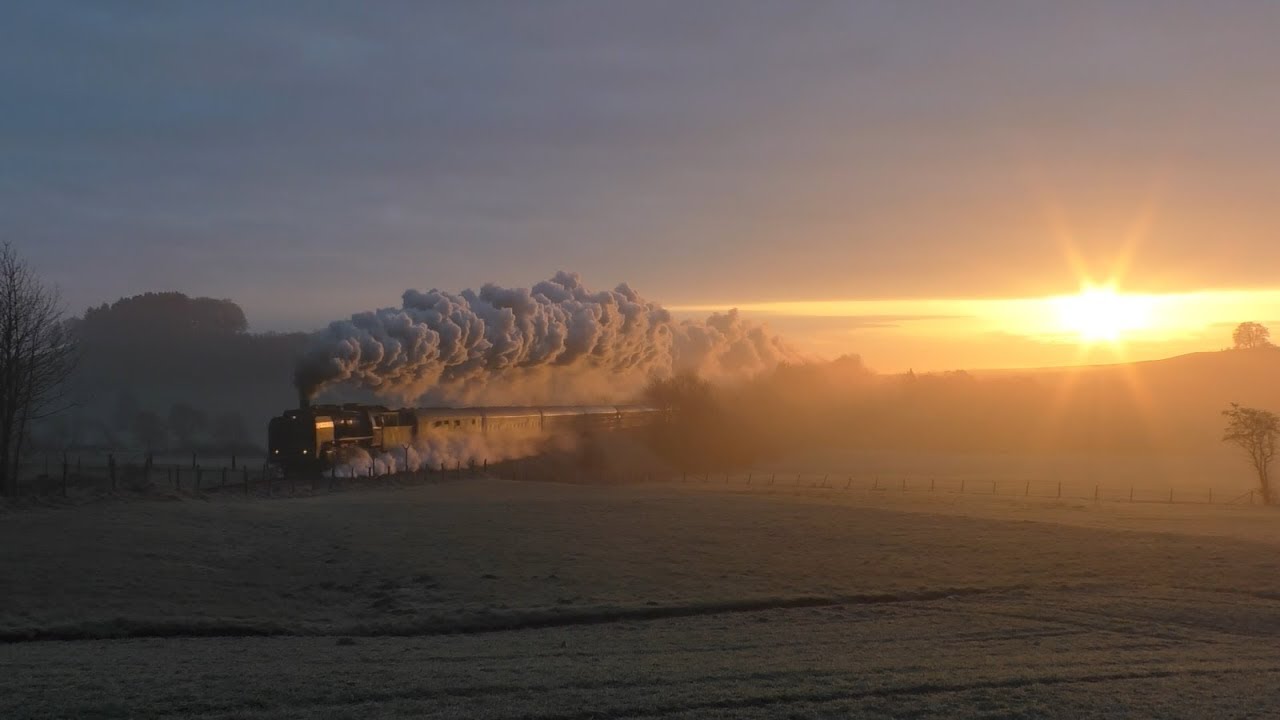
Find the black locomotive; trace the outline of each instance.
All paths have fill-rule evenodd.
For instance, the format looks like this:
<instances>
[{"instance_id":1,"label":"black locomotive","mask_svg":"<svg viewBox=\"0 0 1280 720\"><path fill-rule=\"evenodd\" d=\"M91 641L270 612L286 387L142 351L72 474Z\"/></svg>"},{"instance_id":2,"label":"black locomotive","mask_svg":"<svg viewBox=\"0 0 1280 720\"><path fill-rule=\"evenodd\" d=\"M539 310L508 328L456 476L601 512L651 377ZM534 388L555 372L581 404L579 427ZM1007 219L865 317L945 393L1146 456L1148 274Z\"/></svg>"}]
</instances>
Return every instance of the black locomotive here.
<instances>
[{"instance_id":1,"label":"black locomotive","mask_svg":"<svg viewBox=\"0 0 1280 720\"><path fill-rule=\"evenodd\" d=\"M392 409L382 406L347 404L310 406L288 411L270 420L268 430L268 455L271 462L287 469L324 469L333 465L342 449L359 447L372 452L393 450L413 445L418 438L436 434L524 431L541 433L606 431L640 427L655 419L660 412L650 407L633 405L613 406L490 407L474 408L420 408Z\"/></svg>"}]
</instances>

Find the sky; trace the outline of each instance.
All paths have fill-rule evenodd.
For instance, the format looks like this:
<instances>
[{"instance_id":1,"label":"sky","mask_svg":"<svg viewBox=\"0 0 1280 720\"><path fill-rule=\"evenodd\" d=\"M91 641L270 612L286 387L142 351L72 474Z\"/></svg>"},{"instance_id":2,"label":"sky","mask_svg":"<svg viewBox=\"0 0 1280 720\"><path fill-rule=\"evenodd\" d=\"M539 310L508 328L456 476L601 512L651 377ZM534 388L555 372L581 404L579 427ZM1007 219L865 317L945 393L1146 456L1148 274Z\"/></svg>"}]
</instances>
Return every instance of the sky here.
<instances>
[{"instance_id":1,"label":"sky","mask_svg":"<svg viewBox=\"0 0 1280 720\"><path fill-rule=\"evenodd\" d=\"M25 2L0 2L0 230L62 293L71 311L152 289L235 299L257 330L311 329L358 311L397 304L404 289L527 286L567 269L602 289L623 282L685 314L737 306L817 357L857 352L879 370L1030 366L1154 357L1226 346L1236 321L1279 322L1280 88L1280 4L1268 2L714 2ZM1161 300L1150 324L1104 342L1083 342L1043 298L1076 293L1086 281Z\"/></svg>"}]
</instances>

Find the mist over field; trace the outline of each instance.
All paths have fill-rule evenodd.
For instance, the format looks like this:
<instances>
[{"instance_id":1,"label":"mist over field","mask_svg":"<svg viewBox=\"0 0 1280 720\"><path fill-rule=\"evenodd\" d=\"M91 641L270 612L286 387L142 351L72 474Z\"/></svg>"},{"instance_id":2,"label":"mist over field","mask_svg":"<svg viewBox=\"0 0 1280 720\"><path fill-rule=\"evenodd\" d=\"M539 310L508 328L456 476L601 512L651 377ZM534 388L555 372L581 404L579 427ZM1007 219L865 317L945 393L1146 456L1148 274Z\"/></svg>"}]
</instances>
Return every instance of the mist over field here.
<instances>
[{"instance_id":1,"label":"mist over field","mask_svg":"<svg viewBox=\"0 0 1280 720\"><path fill-rule=\"evenodd\" d=\"M0 29L0 720L81 718L590 720L1006 718L1280 718L1280 214L1280 93L1280 4L1242 0L1174 2L590 1L110 3L62 0L5 4Z\"/></svg>"},{"instance_id":2,"label":"mist over field","mask_svg":"<svg viewBox=\"0 0 1280 720\"><path fill-rule=\"evenodd\" d=\"M646 306L656 325L630 325L607 292L577 309L614 330L571 338L510 312L506 327L533 327L580 352L563 362L493 365L497 346L477 314L467 342L482 356L455 380L418 387L424 367L440 372L447 317L387 309L312 333L255 334L236 303L166 292L95 307L71 324L85 351L71 385L87 402L40 428L44 449L258 454L266 417L295 406L293 372L347 358L316 401L547 400L574 386L577 401L644 403L665 413L657 424L614 436L529 431L427 436L401 448L348 450L328 476L257 476L199 487L153 479L103 493L101 481L74 477L70 492L0 508L0 543L35 550L0 556L0 574L17 579L0 614L0 656L15 671L0 680L4 716L412 717L951 717L993 713L1012 716L1248 717L1280 703L1273 647L1280 635L1275 509L1255 504L1256 481L1238 452L1222 443L1222 408L1232 400L1279 406L1280 350L1270 345L1193 354L1152 362L1025 371L876 372L857 357L797 358L762 328L716 338L770 338L752 350L751 372L677 372L669 339L639 351L668 320L656 302ZM412 335L428 343L415 354L401 346ZM609 359L634 342L627 365ZM129 690L104 700L103 683Z\"/></svg>"},{"instance_id":3,"label":"mist over field","mask_svg":"<svg viewBox=\"0 0 1280 720\"><path fill-rule=\"evenodd\" d=\"M260 446L267 418L299 403L290 383L297 369L338 362L329 356L375 342L357 381L335 382L320 400L381 402L390 405L492 405L564 403L691 402L687 397L659 398L654 383L692 374L711 383L696 412L714 413L721 431L689 439L700 447L681 462L700 469L732 469L827 448L969 454L1089 454L1098 458L1169 454L1222 457L1220 409L1237 400L1265 407L1280 407L1280 388L1270 380L1280 374L1280 352L1273 347L1199 353L1159 361L1078 368L926 373L880 373L853 355L834 359L805 358L785 350L785 341L738 319L717 331L715 325L674 324L656 302L646 306L658 325L613 316L618 335L582 330L575 340L537 320L507 312L506 327L538 328L556 341L534 362L512 352L534 352L539 338L529 335L501 354L478 318L469 333L437 314L456 338L469 337L480 349L445 351L432 346L441 333L396 311L383 311L383 326L401 317L402 330L429 344L411 352L404 337L374 341L370 331L345 321L315 333L252 333L244 312L233 302L162 293L123 299L88 311L73 322L83 345L82 362L72 380L76 404L35 433L44 447L141 449L149 443L189 450L193 443ZM148 426L148 419L169 420L175 405L189 405L207 417L198 435ZM646 351L650 336L676 327L699 349L683 366L669 337ZM445 356L465 374L447 383L436 382ZM587 305L576 311L608 328L611 316ZM225 428L219 438L211 425L221 415ZM495 368L486 357L508 358Z\"/></svg>"}]
</instances>

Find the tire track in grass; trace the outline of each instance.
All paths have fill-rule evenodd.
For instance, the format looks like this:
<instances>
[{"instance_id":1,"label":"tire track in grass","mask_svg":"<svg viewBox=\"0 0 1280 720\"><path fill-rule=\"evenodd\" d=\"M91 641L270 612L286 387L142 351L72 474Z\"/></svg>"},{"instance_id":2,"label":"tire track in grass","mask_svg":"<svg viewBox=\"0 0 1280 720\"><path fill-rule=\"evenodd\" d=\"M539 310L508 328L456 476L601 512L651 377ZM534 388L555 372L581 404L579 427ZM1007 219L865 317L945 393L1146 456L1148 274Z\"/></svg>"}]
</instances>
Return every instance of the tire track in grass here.
<instances>
[{"instance_id":1,"label":"tire track in grass","mask_svg":"<svg viewBox=\"0 0 1280 720\"><path fill-rule=\"evenodd\" d=\"M827 596L804 596L730 600L662 606L610 607L573 612L556 611L531 611L489 615L463 620L434 618L419 622L379 623L356 623L343 625L309 626L268 623L223 622L216 620L145 620L125 618L54 626L0 630L0 643L83 640L311 636L404 637L446 635L465 635L628 622L637 622L777 610L920 602L995 594L1025 589L1025 585L1002 587L953 587L901 592Z\"/></svg>"}]
</instances>

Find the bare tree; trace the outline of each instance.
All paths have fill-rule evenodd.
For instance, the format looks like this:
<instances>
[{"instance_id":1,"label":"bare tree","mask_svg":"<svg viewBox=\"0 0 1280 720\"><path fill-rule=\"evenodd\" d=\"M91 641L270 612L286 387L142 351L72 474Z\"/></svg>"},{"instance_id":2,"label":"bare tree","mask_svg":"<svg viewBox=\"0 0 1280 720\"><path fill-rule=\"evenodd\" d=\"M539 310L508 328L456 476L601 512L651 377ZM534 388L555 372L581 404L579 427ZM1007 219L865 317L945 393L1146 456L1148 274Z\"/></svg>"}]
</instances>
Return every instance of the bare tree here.
<instances>
[{"instance_id":1,"label":"bare tree","mask_svg":"<svg viewBox=\"0 0 1280 720\"><path fill-rule=\"evenodd\" d=\"M1238 325L1233 333L1234 349L1249 349L1259 347L1271 346L1269 329L1257 322L1243 322Z\"/></svg>"},{"instance_id":2,"label":"bare tree","mask_svg":"<svg viewBox=\"0 0 1280 720\"><path fill-rule=\"evenodd\" d=\"M1232 403L1231 408L1223 411L1228 420L1222 441L1237 445L1247 454L1257 473L1262 497L1265 504L1273 504L1273 495L1271 491L1269 476L1269 467L1276 454L1278 442L1280 438L1280 416L1270 411L1243 407L1236 403Z\"/></svg>"},{"instance_id":3,"label":"bare tree","mask_svg":"<svg viewBox=\"0 0 1280 720\"><path fill-rule=\"evenodd\" d=\"M75 350L66 326L58 293L41 282L10 244L4 243L0 248L0 491L12 496L18 491L20 465L29 428L32 423L65 408L61 391L74 366Z\"/></svg>"}]
</instances>

